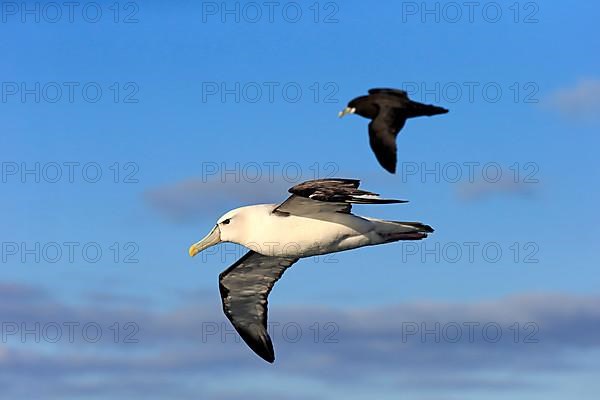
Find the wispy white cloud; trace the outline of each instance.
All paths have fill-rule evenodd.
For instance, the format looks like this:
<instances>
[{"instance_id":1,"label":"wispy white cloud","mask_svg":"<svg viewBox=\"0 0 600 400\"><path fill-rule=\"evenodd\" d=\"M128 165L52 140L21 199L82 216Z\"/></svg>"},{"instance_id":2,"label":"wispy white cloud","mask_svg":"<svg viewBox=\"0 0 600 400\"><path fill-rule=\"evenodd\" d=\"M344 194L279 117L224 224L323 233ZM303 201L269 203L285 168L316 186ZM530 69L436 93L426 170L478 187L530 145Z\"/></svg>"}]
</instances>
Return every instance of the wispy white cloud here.
<instances>
[{"instance_id":1,"label":"wispy white cloud","mask_svg":"<svg viewBox=\"0 0 600 400\"><path fill-rule=\"evenodd\" d=\"M570 118L579 119L589 119L600 120L600 79L583 79L573 86L563 88L556 91L546 98L545 104L565 116Z\"/></svg>"}]
</instances>

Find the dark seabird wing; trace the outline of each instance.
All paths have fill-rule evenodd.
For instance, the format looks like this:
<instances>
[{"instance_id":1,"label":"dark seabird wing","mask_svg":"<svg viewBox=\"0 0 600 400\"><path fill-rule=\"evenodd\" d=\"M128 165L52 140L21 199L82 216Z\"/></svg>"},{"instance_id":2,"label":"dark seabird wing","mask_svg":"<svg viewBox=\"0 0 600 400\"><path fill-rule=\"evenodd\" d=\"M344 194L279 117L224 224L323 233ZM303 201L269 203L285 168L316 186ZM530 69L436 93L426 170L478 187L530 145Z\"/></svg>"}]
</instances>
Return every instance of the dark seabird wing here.
<instances>
[{"instance_id":1,"label":"dark seabird wing","mask_svg":"<svg viewBox=\"0 0 600 400\"><path fill-rule=\"evenodd\" d=\"M381 108L376 118L369 123L369 139L370 145L379 163L390 173L395 173L397 161L397 154L396 138L406 121L406 117L401 109L384 107L386 108Z\"/></svg>"},{"instance_id":2,"label":"dark seabird wing","mask_svg":"<svg viewBox=\"0 0 600 400\"><path fill-rule=\"evenodd\" d=\"M406 91L398 89L386 88L375 88L368 90L369 95L382 94L387 94L404 98L404 99L408 100L408 95Z\"/></svg>"},{"instance_id":3,"label":"dark seabird wing","mask_svg":"<svg viewBox=\"0 0 600 400\"><path fill-rule=\"evenodd\" d=\"M268 362L272 363L275 358L272 342L267 330L268 296L274 285L281 277L286 269L296 262L298 258L269 257L250 251L219 275L219 285L223 308L225 314L244 341L255 353Z\"/></svg>"},{"instance_id":4,"label":"dark seabird wing","mask_svg":"<svg viewBox=\"0 0 600 400\"><path fill-rule=\"evenodd\" d=\"M293 195L275 208L273 212L284 215L294 214L295 215L312 215L324 212L333 212L350 213L351 209L351 204L379 204L402 203L407 201L400 200L379 198L379 194L358 189L360 181L352 179L330 178L332 179L322 179L307 181L294 186L288 190Z\"/></svg>"}]
</instances>

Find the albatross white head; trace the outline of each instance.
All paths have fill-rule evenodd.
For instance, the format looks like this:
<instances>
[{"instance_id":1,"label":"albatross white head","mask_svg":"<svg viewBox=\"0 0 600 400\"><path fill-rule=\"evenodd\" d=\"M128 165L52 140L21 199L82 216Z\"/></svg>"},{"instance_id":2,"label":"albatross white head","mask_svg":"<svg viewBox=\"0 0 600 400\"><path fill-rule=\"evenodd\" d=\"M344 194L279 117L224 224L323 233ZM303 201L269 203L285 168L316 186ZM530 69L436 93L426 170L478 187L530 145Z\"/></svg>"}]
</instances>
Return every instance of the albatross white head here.
<instances>
[{"instance_id":1,"label":"albatross white head","mask_svg":"<svg viewBox=\"0 0 600 400\"><path fill-rule=\"evenodd\" d=\"M241 244L241 239L245 232L245 225L246 215L248 211L246 206L228 212L221 217L211 231L201 240L190 246L189 251L189 255L193 257L200 252L206 249L222 242L231 242Z\"/></svg>"}]
</instances>

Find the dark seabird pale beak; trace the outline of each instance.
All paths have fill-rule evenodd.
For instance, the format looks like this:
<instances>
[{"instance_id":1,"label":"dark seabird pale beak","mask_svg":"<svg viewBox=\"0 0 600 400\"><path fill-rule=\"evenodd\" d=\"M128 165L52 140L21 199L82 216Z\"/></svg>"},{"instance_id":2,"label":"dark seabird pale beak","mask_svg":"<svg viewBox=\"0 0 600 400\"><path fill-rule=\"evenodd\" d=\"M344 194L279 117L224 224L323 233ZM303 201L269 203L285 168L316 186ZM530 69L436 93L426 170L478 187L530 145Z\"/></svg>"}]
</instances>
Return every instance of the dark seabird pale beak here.
<instances>
[{"instance_id":1,"label":"dark seabird pale beak","mask_svg":"<svg viewBox=\"0 0 600 400\"><path fill-rule=\"evenodd\" d=\"M219 227L216 225L211 231L211 232L198 242L190 246L189 251L189 255L192 257L204 250L208 248L221 242L221 236Z\"/></svg>"},{"instance_id":2,"label":"dark seabird pale beak","mask_svg":"<svg viewBox=\"0 0 600 400\"><path fill-rule=\"evenodd\" d=\"M352 107L346 107L346 108L338 113L338 117L341 118L348 114L351 114L355 112L356 110L356 108Z\"/></svg>"}]
</instances>

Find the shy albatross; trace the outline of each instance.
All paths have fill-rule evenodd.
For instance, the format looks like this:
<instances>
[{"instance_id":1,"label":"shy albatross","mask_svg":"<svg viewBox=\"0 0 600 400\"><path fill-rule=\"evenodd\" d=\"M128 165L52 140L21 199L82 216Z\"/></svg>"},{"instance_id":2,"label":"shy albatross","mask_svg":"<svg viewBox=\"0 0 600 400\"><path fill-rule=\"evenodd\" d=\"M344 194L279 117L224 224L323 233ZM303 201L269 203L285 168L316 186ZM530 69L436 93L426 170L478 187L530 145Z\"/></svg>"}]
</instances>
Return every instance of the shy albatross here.
<instances>
[{"instance_id":1,"label":"shy albatross","mask_svg":"<svg viewBox=\"0 0 600 400\"><path fill-rule=\"evenodd\" d=\"M207 236L189 248L189 255L194 256L207 248L222 242L233 242L251 249L245 255L219 275L219 286L224 313L247 345L259 356L271 363L275 360L273 345L267 330L267 298L275 283L290 266L302 258L402 240L421 240L434 230L430 226L417 222L398 222L358 216L351 213L351 204L378 204L401 203L405 201L380 198L378 194L358 189L360 181L351 179L321 179L301 183L289 189L291 196L281 204L264 204L241 207L228 212L221 217Z\"/></svg>"},{"instance_id":2,"label":"shy albatross","mask_svg":"<svg viewBox=\"0 0 600 400\"><path fill-rule=\"evenodd\" d=\"M406 91L395 89L377 88L368 90L369 95L355 98L348 103L347 107L338 114L340 118L347 114L356 114L372 120L369 125L369 133L370 145L381 166L391 173L395 173L397 161L396 137L408 118L424 116L430 116L447 113L448 109L432 105L416 102L409 99Z\"/></svg>"}]
</instances>

